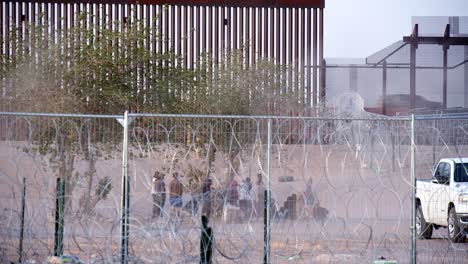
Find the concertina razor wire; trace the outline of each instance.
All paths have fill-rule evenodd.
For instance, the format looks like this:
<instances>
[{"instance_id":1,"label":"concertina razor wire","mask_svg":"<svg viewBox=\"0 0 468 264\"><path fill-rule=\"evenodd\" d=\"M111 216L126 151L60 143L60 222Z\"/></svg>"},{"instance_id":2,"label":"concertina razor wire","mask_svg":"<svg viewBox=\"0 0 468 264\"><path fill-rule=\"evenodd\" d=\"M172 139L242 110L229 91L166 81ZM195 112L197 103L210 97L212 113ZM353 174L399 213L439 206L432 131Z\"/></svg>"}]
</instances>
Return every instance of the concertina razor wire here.
<instances>
[{"instance_id":1,"label":"concertina razor wire","mask_svg":"<svg viewBox=\"0 0 468 264\"><path fill-rule=\"evenodd\" d=\"M270 263L369 263L381 257L404 263L410 262L411 250L411 127L409 118L317 118L172 115L130 114L128 130L129 222L128 261L132 263L181 263L200 262L201 215L207 215L214 235L213 263L262 263L264 255L264 191L271 185L270 217ZM56 238L57 178L64 179L63 220L63 253L77 256L88 263L112 263L121 261L122 139L124 130L117 120L120 116L1 113L0 120L1 224L0 262L16 262L19 257L22 189L26 190L21 258L25 261L43 262L53 255ZM451 119L434 118L416 120L415 149L416 178L430 178L432 165L440 158L467 156L466 144L468 119L459 116ZM434 240L417 240L417 260L427 263L461 263L468 256L466 244L455 244L446 238L446 232L441 229L434 233ZM272 144L268 150L268 132Z\"/></svg>"}]
</instances>

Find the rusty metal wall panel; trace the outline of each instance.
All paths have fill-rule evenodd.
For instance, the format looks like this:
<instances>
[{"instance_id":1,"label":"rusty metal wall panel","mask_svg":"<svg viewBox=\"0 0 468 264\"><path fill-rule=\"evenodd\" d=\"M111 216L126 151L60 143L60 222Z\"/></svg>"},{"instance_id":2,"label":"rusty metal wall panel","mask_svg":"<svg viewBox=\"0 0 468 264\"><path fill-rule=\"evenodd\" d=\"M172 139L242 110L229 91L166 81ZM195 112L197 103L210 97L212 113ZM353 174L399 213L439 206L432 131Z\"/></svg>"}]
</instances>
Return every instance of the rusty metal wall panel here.
<instances>
[{"instance_id":1,"label":"rusty metal wall panel","mask_svg":"<svg viewBox=\"0 0 468 264\"><path fill-rule=\"evenodd\" d=\"M318 79L317 72L318 74L317 63L317 48L318 50L317 43L317 20L317 9L314 9L313 14L313 21L314 19L313 28L313 78L313 97L312 95L313 101L313 106L317 105L318 99L317 101L318 92L318 88L317 83Z\"/></svg>"},{"instance_id":2,"label":"rusty metal wall panel","mask_svg":"<svg viewBox=\"0 0 468 264\"><path fill-rule=\"evenodd\" d=\"M19 48L21 53L23 52L24 46L22 45L23 43L23 38L24 34L23 29L23 18L22 20L23 12L23 4L22 2L18 2L18 17L17 21L18 25L18 35L19 43L17 43L21 46ZM52 33L52 38L53 36L53 31Z\"/></svg>"},{"instance_id":3,"label":"rusty metal wall panel","mask_svg":"<svg viewBox=\"0 0 468 264\"><path fill-rule=\"evenodd\" d=\"M164 17L162 21L163 23L164 32L163 33L163 41L164 39L163 48L163 52L166 53L169 51L169 38L170 34L169 29L169 6L163 6L163 17Z\"/></svg>"},{"instance_id":4,"label":"rusty metal wall panel","mask_svg":"<svg viewBox=\"0 0 468 264\"><path fill-rule=\"evenodd\" d=\"M246 52L245 51L246 57L246 61L247 67L251 64L250 60L251 56L250 57L251 44L250 31L251 33L250 26L250 8L246 8L245 27L245 36L244 40Z\"/></svg>"},{"instance_id":5,"label":"rusty metal wall panel","mask_svg":"<svg viewBox=\"0 0 468 264\"><path fill-rule=\"evenodd\" d=\"M196 54L196 58L197 64L200 59L201 49L200 36L201 38L201 19L200 15L202 11L201 8L202 7L196 7L196 27L195 31L196 35L196 48L195 46Z\"/></svg>"},{"instance_id":6,"label":"rusty metal wall panel","mask_svg":"<svg viewBox=\"0 0 468 264\"><path fill-rule=\"evenodd\" d=\"M114 16L113 10L113 6L111 5L106 5L107 10L106 11L106 15L108 16L102 19L104 19L105 22L107 18L107 28L111 31L115 29L114 26L114 21L113 14ZM74 24L75 27L79 27L79 12L78 14L79 8L80 7L76 6L76 19L72 20ZM109 46L109 48L111 48L115 46L112 39L110 39L108 44Z\"/></svg>"},{"instance_id":7,"label":"rusty metal wall panel","mask_svg":"<svg viewBox=\"0 0 468 264\"><path fill-rule=\"evenodd\" d=\"M144 83L145 87L145 99L149 102L153 102L153 93L151 89L150 80L147 79L149 78L143 78ZM151 29L150 14L150 5L145 5L145 25L147 29ZM149 51L150 49L151 51L151 38L150 33L148 30L147 35L145 41L145 49ZM145 65L147 74L151 76L151 67L150 62L149 62ZM122 18L123 16L123 5L119 5L121 9L120 10L120 14ZM122 24L123 19L119 20ZM120 25L123 27L123 24ZM122 46L124 45L120 45L118 46Z\"/></svg>"},{"instance_id":8,"label":"rusty metal wall panel","mask_svg":"<svg viewBox=\"0 0 468 264\"><path fill-rule=\"evenodd\" d=\"M266 58L279 64L291 64L296 72L301 74L299 82L294 83L302 87L298 99L302 102L315 105L320 97L325 93L323 72L323 0L304 1L300 0L284 1L202 1L195 2L182 0L152 1L120 1L4 1L0 7L0 15L9 19L1 20L0 41L2 42L1 51L5 56L13 56L14 44L11 40L12 28L18 29L20 44L22 39L29 41L33 28L26 27L23 20L36 24L48 23L49 41L58 40L73 27L81 27L85 29L98 28L104 24L110 30L124 30L124 23L132 23L136 20L143 20L146 27L151 27L152 36L157 32L158 38L148 36L136 44L159 53L173 51L182 58L183 64L186 68L197 67L202 52L210 52L215 63L223 61L232 49L242 49L245 59L246 67L256 63L257 59ZM108 44L115 48L114 56L126 52L129 47L120 47L121 40L116 40ZM87 11L92 15L88 20L78 22L77 18L81 11ZM286 79L292 84L290 77L298 78L293 72L287 72ZM138 79L143 83L145 90L149 89L143 75ZM29 49L27 43L19 51ZM68 45L73 48L74 43L81 43L71 41ZM140 76L143 72L139 71L136 75Z\"/></svg>"},{"instance_id":9,"label":"rusty metal wall panel","mask_svg":"<svg viewBox=\"0 0 468 264\"><path fill-rule=\"evenodd\" d=\"M252 62L250 63L255 64L256 62L256 48L257 50L256 43L256 8L252 8L252 12L251 29L251 34L250 38L251 44L251 49L250 57L252 58Z\"/></svg>"},{"instance_id":10,"label":"rusty metal wall panel","mask_svg":"<svg viewBox=\"0 0 468 264\"><path fill-rule=\"evenodd\" d=\"M94 11L94 5L90 4L87 4L86 7L86 11L87 9L90 15L90 19L89 19L86 21L88 29L89 28L91 28L92 32L94 32L94 20L95 16ZM62 16L58 16L57 15L58 23L60 23L60 17ZM58 8L59 10L61 9L60 4L58 4ZM119 21L121 21L120 18ZM121 30L120 28L119 30Z\"/></svg>"},{"instance_id":11,"label":"rusty metal wall panel","mask_svg":"<svg viewBox=\"0 0 468 264\"><path fill-rule=\"evenodd\" d=\"M13 24L11 29L13 33L18 24L17 21L17 14L16 7L17 3L16 2L12 2L11 5L11 16L12 22ZM14 56L15 54L16 44L18 43L14 42L11 45L11 56ZM13 34L15 34L14 32Z\"/></svg>"},{"instance_id":12,"label":"rusty metal wall panel","mask_svg":"<svg viewBox=\"0 0 468 264\"><path fill-rule=\"evenodd\" d=\"M26 47L25 52L28 53L30 53L30 43L31 45L30 38L30 24L29 26L30 18L30 3L25 2L25 12L24 10L25 19L24 23L26 23L25 30L24 35L25 33ZM0 44L3 48L3 43L0 39ZM58 26L60 26L61 21L59 20L58 21ZM0 25L0 32L2 29L4 27ZM58 15L59 18L61 17L60 12ZM1 10L0 13L1 14L2 14ZM59 30L58 30L59 32L61 31ZM58 35L59 37L61 36L59 35Z\"/></svg>"},{"instance_id":13,"label":"rusty metal wall panel","mask_svg":"<svg viewBox=\"0 0 468 264\"><path fill-rule=\"evenodd\" d=\"M158 5L157 8L157 14L158 12L157 20L158 36L158 40L157 53L161 54L163 51L163 26L164 28L163 21L163 5ZM129 10L127 10L129 19L131 16L131 11Z\"/></svg>"},{"instance_id":14,"label":"rusty metal wall panel","mask_svg":"<svg viewBox=\"0 0 468 264\"><path fill-rule=\"evenodd\" d=\"M208 7L209 20L208 29L209 30L208 35L208 52L211 53L212 53L213 49L213 13L213 7Z\"/></svg>"},{"instance_id":15,"label":"rusty metal wall panel","mask_svg":"<svg viewBox=\"0 0 468 264\"><path fill-rule=\"evenodd\" d=\"M214 25L215 27L214 40L214 50L215 64L218 64L219 62L219 22L219 7L215 7L214 9L215 13Z\"/></svg>"},{"instance_id":16,"label":"rusty metal wall panel","mask_svg":"<svg viewBox=\"0 0 468 264\"><path fill-rule=\"evenodd\" d=\"M305 53L305 49L306 25L305 21L306 11L305 9L301 9L300 12L300 50L301 54L300 55L299 65L300 77L300 87L302 87L302 91L305 91L305 93L300 93L301 97L301 102L306 103L308 99L307 94L308 89L310 88L305 86L305 73L306 69L305 62L306 57ZM304 90L307 89L306 91Z\"/></svg>"},{"instance_id":17,"label":"rusty metal wall panel","mask_svg":"<svg viewBox=\"0 0 468 264\"><path fill-rule=\"evenodd\" d=\"M151 32L152 36L151 45L151 49L153 54L157 53L157 31L156 27L157 23L157 6L155 5L151 5L150 11L151 17L151 22L150 22L152 26ZM156 63L156 56L153 56L152 63L153 65L151 66L155 67ZM154 67L152 70L153 70L154 73ZM125 14L124 14L125 16L127 15Z\"/></svg>"},{"instance_id":18,"label":"rusty metal wall panel","mask_svg":"<svg viewBox=\"0 0 468 264\"><path fill-rule=\"evenodd\" d=\"M0 51L2 55L0 58L0 63L2 66L2 71L4 70L3 68L6 52L5 53L4 42L4 23L3 21L5 16L4 13L4 2L0 2ZM9 106L8 106L4 96L0 97L1 107L2 111L9 111ZM6 93L6 88L4 85L4 81L0 82L0 93L3 95Z\"/></svg>"},{"instance_id":19,"label":"rusty metal wall panel","mask_svg":"<svg viewBox=\"0 0 468 264\"><path fill-rule=\"evenodd\" d=\"M262 51L263 46L262 39L262 10L263 12L262 8L257 8L258 16L257 29L258 27L258 37L257 35L258 42L258 46L257 51L256 53L259 59L261 58L263 50Z\"/></svg>"},{"instance_id":20,"label":"rusty metal wall panel","mask_svg":"<svg viewBox=\"0 0 468 264\"><path fill-rule=\"evenodd\" d=\"M225 23L224 23L226 28L227 28L226 38L227 44L226 49L228 54L232 53L231 52L231 47L232 47L231 43L232 25L232 20L231 11L233 11L229 8L230 9L226 9L227 13L227 19Z\"/></svg>"},{"instance_id":21,"label":"rusty metal wall panel","mask_svg":"<svg viewBox=\"0 0 468 264\"><path fill-rule=\"evenodd\" d=\"M33 0L31 3L31 15L30 20L33 25L36 23L36 4Z\"/></svg>"},{"instance_id":22,"label":"rusty metal wall panel","mask_svg":"<svg viewBox=\"0 0 468 264\"><path fill-rule=\"evenodd\" d=\"M221 14L220 18L221 34L221 49L222 59L225 59L223 55L226 47L226 26L224 22L226 17L225 12L226 11L224 7L221 7L220 10ZM224 60L220 60L222 61Z\"/></svg>"},{"instance_id":23,"label":"rusty metal wall panel","mask_svg":"<svg viewBox=\"0 0 468 264\"><path fill-rule=\"evenodd\" d=\"M319 44L318 42L319 49L319 77L320 89L319 93L318 98L321 102L323 102L325 95L325 79L324 72L325 74L324 63L324 49L323 44L324 30L323 26L324 22L323 12L323 8L319 8Z\"/></svg>"},{"instance_id":24,"label":"rusty metal wall panel","mask_svg":"<svg viewBox=\"0 0 468 264\"><path fill-rule=\"evenodd\" d=\"M106 5L101 5L101 14L102 12L101 20L101 24L102 26L106 25L107 21L106 23L107 13L107 9ZM73 5L70 5L70 12L69 10L71 24L73 24L75 20L74 20L73 16L75 15L75 10L73 9ZM130 19L129 17L128 19Z\"/></svg>"},{"instance_id":25,"label":"rusty metal wall panel","mask_svg":"<svg viewBox=\"0 0 468 264\"><path fill-rule=\"evenodd\" d=\"M270 8L270 16L269 14L270 20L270 34L269 32L270 39L269 41L270 45L269 50L270 52L269 57L272 62L274 62L274 55L275 57L274 51L275 37L274 39L275 29L275 10L274 8Z\"/></svg>"},{"instance_id":26,"label":"rusty metal wall panel","mask_svg":"<svg viewBox=\"0 0 468 264\"><path fill-rule=\"evenodd\" d=\"M205 53L207 52L207 48L206 44L207 40L206 41L207 33L206 35L207 21L207 11L208 7L202 7L203 11L202 22L202 52Z\"/></svg>"},{"instance_id":27,"label":"rusty metal wall panel","mask_svg":"<svg viewBox=\"0 0 468 264\"><path fill-rule=\"evenodd\" d=\"M96 24L96 28L99 29L101 25L101 16L102 6L103 5L99 4L97 5L96 6ZM65 9L65 11L64 13L66 17L68 13L68 11L67 13ZM124 21L124 19L122 16L122 21ZM97 32L97 33L99 37L99 32ZM65 7L66 9L67 5L65 5ZM65 28L66 30L66 26L65 24Z\"/></svg>"},{"instance_id":28,"label":"rusty metal wall panel","mask_svg":"<svg viewBox=\"0 0 468 264\"><path fill-rule=\"evenodd\" d=\"M183 20L183 25L184 33L182 39L183 37L184 43L183 41L184 51L184 57L183 55L184 61L184 67L187 68L188 66L188 26L188 6L184 6L184 10L183 11L184 15Z\"/></svg>"},{"instance_id":29,"label":"rusty metal wall panel","mask_svg":"<svg viewBox=\"0 0 468 264\"><path fill-rule=\"evenodd\" d=\"M150 29L151 27L150 10L151 6L149 5L145 5L145 23L147 28ZM151 44L150 46L151 41L151 37L149 33L149 31L146 40L146 48L147 50L151 50ZM124 15L123 10L120 11L121 15L122 19L124 17ZM123 20L123 19L122 20L121 18L121 23ZM122 8L123 8L122 4L121 7ZM171 31L175 32L174 30ZM175 24L174 22L173 25ZM122 25L123 27L123 24Z\"/></svg>"},{"instance_id":30,"label":"rusty metal wall panel","mask_svg":"<svg viewBox=\"0 0 468 264\"><path fill-rule=\"evenodd\" d=\"M238 8L236 7L234 8L233 9L233 49L237 50L238 48L239 50L238 41L238 19L237 21L238 15Z\"/></svg>"},{"instance_id":31,"label":"rusty metal wall panel","mask_svg":"<svg viewBox=\"0 0 468 264\"><path fill-rule=\"evenodd\" d=\"M282 42L282 55L281 53L282 60L282 64L285 65L286 65L287 53L287 26L287 12L286 8L283 8L282 11L282 37L281 37L283 41Z\"/></svg>"},{"instance_id":32,"label":"rusty metal wall panel","mask_svg":"<svg viewBox=\"0 0 468 264\"><path fill-rule=\"evenodd\" d=\"M196 0L198 1L190 0L72 0L63 1L61 0L40 0L36 2L43 2L56 3L60 2L67 3L94 3L111 4L115 3L130 4L143 4L166 5L179 5L186 6L190 5L201 6L210 6L233 7L283 7L287 8L291 7L304 8L325 8L325 0L239 0L235 1L229 0Z\"/></svg>"},{"instance_id":33,"label":"rusty metal wall panel","mask_svg":"<svg viewBox=\"0 0 468 264\"><path fill-rule=\"evenodd\" d=\"M275 16L276 22L276 44L275 48L276 52L276 61L277 65L281 64L281 9L276 8L276 18Z\"/></svg>"},{"instance_id":34,"label":"rusty metal wall panel","mask_svg":"<svg viewBox=\"0 0 468 264\"><path fill-rule=\"evenodd\" d=\"M182 51L182 25L181 21L182 21L181 17L182 13L182 8L183 7L179 6L177 8L177 50L176 54L179 55L181 55Z\"/></svg>"},{"instance_id":35,"label":"rusty metal wall panel","mask_svg":"<svg viewBox=\"0 0 468 264\"><path fill-rule=\"evenodd\" d=\"M300 67L299 60L299 51L300 35L299 37L300 31L300 24L299 26L300 16L299 9L294 7L293 12L293 47L293 66L292 70L293 84L292 86L294 90L296 98L300 103L302 99L302 93L298 92L303 88L299 85L299 75L301 71L300 72L299 65Z\"/></svg>"},{"instance_id":36,"label":"rusty metal wall panel","mask_svg":"<svg viewBox=\"0 0 468 264\"><path fill-rule=\"evenodd\" d=\"M169 50L171 50L171 52L175 52L175 48L176 32L175 28L176 22L175 24L176 10L176 6L169 6L170 12L170 21L171 19L170 28L170 35L169 42L170 40ZM168 35L169 37L169 32Z\"/></svg>"},{"instance_id":37,"label":"rusty metal wall panel","mask_svg":"<svg viewBox=\"0 0 468 264\"><path fill-rule=\"evenodd\" d=\"M307 14L308 12L307 19L307 40L306 53L307 51L306 63L305 67L306 73L306 79L307 95L307 105L311 105L312 103L312 98L313 92L312 94L311 73L312 73L311 68L311 39L312 33L311 35L312 19L311 21L312 13L312 9L307 9Z\"/></svg>"},{"instance_id":38,"label":"rusty metal wall panel","mask_svg":"<svg viewBox=\"0 0 468 264\"><path fill-rule=\"evenodd\" d=\"M263 25L264 29L264 34L263 41L264 45L263 52L263 57L268 57L269 55L268 51L269 47L269 39L268 41L269 27L268 29L269 21L268 8L264 8L264 21L262 25Z\"/></svg>"},{"instance_id":39,"label":"rusty metal wall panel","mask_svg":"<svg viewBox=\"0 0 468 264\"><path fill-rule=\"evenodd\" d=\"M244 45L245 41L244 36L244 8L240 7L242 8L239 8L239 34L238 32L239 40L239 46L237 46L243 50L244 50Z\"/></svg>"},{"instance_id":40,"label":"rusty metal wall panel","mask_svg":"<svg viewBox=\"0 0 468 264\"><path fill-rule=\"evenodd\" d=\"M0 17L1 15L0 24L0 51L2 55L7 55L6 54L4 46L4 23L3 21L6 16L4 13L4 7L5 3L4 2L0 2ZM3 60L3 56L2 57Z\"/></svg>"},{"instance_id":41,"label":"rusty metal wall panel","mask_svg":"<svg viewBox=\"0 0 468 264\"><path fill-rule=\"evenodd\" d=\"M299 64L299 45L300 39L299 35L300 31L299 18L300 18L299 9L295 9L294 22L294 60L296 68L296 71Z\"/></svg>"},{"instance_id":42,"label":"rusty metal wall panel","mask_svg":"<svg viewBox=\"0 0 468 264\"><path fill-rule=\"evenodd\" d=\"M114 7L114 13L113 17L114 23L119 22L120 20L119 12L120 6L119 4L115 4ZM143 6L144 5L140 5L140 12L142 12ZM115 30L120 30L117 26L117 24Z\"/></svg>"},{"instance_id":43,"label":"rusty metal wall panel","mask_svg":"<svg viewBox=\"0 0 468 264\"><path fill-rule=\"evenodd\" d=\"M190 67L192 68L194 65L194 50L195 52L194 45L194 7L192 6L189 7L190 13L190 24L189 28L190 32L190 51L188 55L189 55L190 59Z\"/></svg>"},{"instance_id":44,"label":"rusty metal wall panel","mask_svg":"<svg viewBox=\"0 0 468 264\"><path fill-rule=\"evenodd\" d=\"M166 31L167 51L175 52L175 42L174 44L175 36L175 8L172 6L168 6L166 7L167 11L166 13L167 17L165 21L168 23L165 25ZM171 21L169 24L169 20Z\"/></svg>"},{"instance_id":45,"label":"rusty metal wall panel","mask_svg":"<svg viewBox=\"0 0 468 264\"><path fill-rule=\"evenodd\" d=\"M290 8L288 10L288 45L288 61L291 66L293 62L293 10L294 9Z\"/></svg>"}]
</instances>

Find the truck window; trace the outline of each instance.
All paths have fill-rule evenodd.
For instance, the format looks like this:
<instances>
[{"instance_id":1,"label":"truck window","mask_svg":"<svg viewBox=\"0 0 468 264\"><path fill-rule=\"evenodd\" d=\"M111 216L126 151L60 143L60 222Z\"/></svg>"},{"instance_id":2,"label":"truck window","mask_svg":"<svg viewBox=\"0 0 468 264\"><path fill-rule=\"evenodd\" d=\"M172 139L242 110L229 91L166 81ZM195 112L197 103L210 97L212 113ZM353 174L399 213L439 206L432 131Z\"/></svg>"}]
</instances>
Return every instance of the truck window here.
<instances>
[{"instance_id":1,"label":"truck window","mask_svg":"<svg viewBox=\"0 0 468 264\"><path fill-rule=\"evenodd\" d=\"M449 163L448 163L443 162L439 163L437 170L434 176L438 181L439 183L444 184L448 184L450 180L450 171L451 167Z\"/></svg>"},{"instance_id":2,"label":"truck window","mask_svg":"<svg viewBox=\"0 0 468 264\"><path fill-rule=\"evenodd\" d=\"M450 171L451 167L449 163L443 163L446 165L443 167L443 171L441 175L443 177L448 177L449 179L450 175Z\"/></svg>"},{"instance_id":3,"label":"truck window","mask_svg":"<svg viewBox=\"0 0 468 264\"><path fill-rule=\"evenodd\" d=\"M437 177L440 177L444 175L445 167L446 167L446 163L443 162L439 163L439 164L435 173L436 178Z\"/></svg>"},{"instance_id":4,"label":"truck window","mask_svg":"<svg viewBox=\"0 0 468 264\"><path fill-rule=\"evenodd\" d=\"M454 181L457 182L468 182L468 163L457 163L455 166L455 170Z\"/></svg>"}]
</instances>

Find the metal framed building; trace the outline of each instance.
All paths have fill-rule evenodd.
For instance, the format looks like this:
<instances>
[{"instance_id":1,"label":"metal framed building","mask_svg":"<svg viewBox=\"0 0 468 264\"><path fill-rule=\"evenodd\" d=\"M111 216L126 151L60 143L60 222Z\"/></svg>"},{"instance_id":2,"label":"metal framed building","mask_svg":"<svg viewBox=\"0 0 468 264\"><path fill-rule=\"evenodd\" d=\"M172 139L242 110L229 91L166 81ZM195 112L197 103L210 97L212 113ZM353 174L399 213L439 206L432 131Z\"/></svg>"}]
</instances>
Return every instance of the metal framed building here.
<instances>
[{"instance_id":1,"label":"metal framed building","mask_svg":"<svg viewBox=\"0 0 468 264\"><path fill-rule=\"evenodd\" d=\"M327 59L326 74L328 101L333 101L335 97L345 92L358 93L363 99L365 108L369 111L380 114L391 115L418 110L442 110L450 108L466 108L468 104L468 17L413 17L413 33L367 57L359 60Z\"/></svg>"}]
</instances>

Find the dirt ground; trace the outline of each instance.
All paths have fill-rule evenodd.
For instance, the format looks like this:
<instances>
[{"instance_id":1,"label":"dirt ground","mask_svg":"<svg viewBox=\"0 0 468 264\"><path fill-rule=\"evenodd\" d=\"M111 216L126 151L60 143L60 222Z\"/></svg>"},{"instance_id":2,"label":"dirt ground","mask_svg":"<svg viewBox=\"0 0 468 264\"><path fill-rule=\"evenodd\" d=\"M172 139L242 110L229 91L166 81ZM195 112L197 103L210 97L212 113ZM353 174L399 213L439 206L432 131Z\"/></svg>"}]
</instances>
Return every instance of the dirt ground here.
<instances>
[{"instance_id":1,"label":"dirt ground","mask_svg":"<svg viewBox=\"0 0 468 264\"><path fill-rule=\"evenodd\" d=\"M324 222L316 221L308 215L303 203L298 202L297 219L291 220L276 216L271 227L271 253L272 263L369 263L381 256L403 263L409 263L410 243L410 166L409 146L401 146L393 152L389 146L378 146L371 152L359 152L349 146L289 145L273 145L271 183L272 195L279 209L290 194L295 194L300 198L305 190L305 182L312 178L312 189L320 206L328 210L328 215ZM166 202L165 217L155 221L151 221L151 207L150 182L154 171L166 168L186 175L189 165L199 166L204 159L174 146L162 146L142 156L134 149L135 155L130 160L131 198L130 254L134 263L198 263L200 228L199 216L191 216L186 211L180 220L173 217L170 206ZM22 179L27 178L24 252L25 258L40 263L52 254L54 237L55 183L56 175L51 170L46 158L36 157L21 150L21 144L13 145L1 142L0 150L0 262L7 263L17 261L19 240ZM88 262L101 263L118 262L120 240L121 156L117 154L109 159L100 158L96 164L97 179L107 176L111 177L113 188L107 199L97 204L94 215L84 216L69 214L65 220L65 253L76 255ZM261 263L263 258L263 218L252 217L244 220L216 218L211 220L216 242L215 258L217 263ZM436 231L433 240L418 241L418 260L422 263L464 263L468 255L468 244L452 244L446 238L446 228ZM247 148L239 161L239 170L236 178L239 182L249 175L255 181L257 173L261 173L266 183L264 157L255 158ZM417 146L417 178L429 178L434 153L432 146ZM222 153L217 153L212 177L216 188L222 188L232 165ZM86 181L76 181L71 201L72 209L79 207L79 198L86 188ZM454 156L455 150L448 148L436 149L436 158ZM86 160L76 160L75 169L83 175L89 165ZM290 182L280 182L281 176L291 176L295 179ZM458 151L468 155L465 146L459 146ZM186 202L192 197L187 192L183 197ZM167 187L171 177L166 177ZM182 181L187 184L185 176Z\"/></svg>"}]
</instances>

